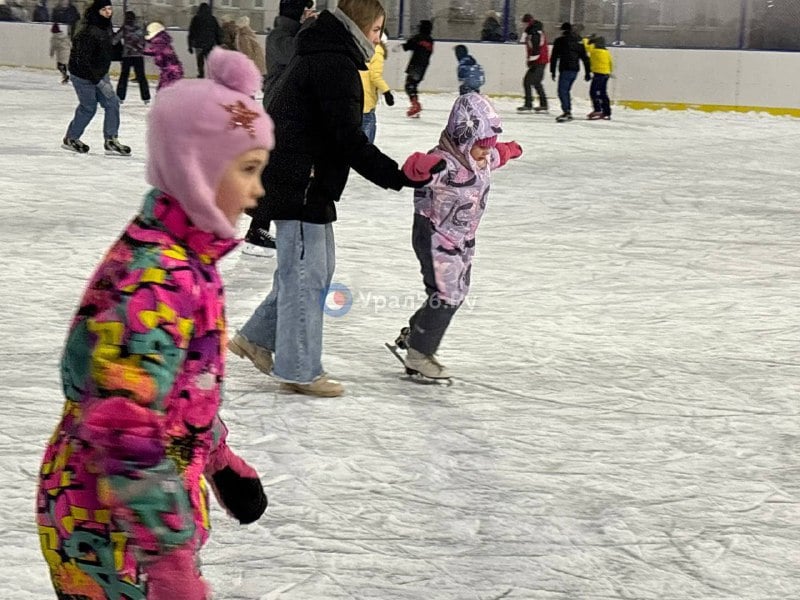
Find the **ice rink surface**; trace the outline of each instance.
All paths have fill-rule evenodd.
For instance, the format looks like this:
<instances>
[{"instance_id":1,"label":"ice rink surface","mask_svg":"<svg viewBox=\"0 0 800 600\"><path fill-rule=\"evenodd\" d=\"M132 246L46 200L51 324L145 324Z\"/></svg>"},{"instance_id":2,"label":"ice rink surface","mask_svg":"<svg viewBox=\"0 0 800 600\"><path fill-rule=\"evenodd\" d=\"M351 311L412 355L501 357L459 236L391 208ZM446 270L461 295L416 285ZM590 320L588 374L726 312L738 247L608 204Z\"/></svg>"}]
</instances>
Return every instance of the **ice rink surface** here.
<instances>
[{"instance_id":1,"label":"ice rink surface","mask_svg":"<svg viewBox=\"0 0 800 600\"><path fill-rule=\"evenodd\" d=\"M351 289L354 303L346 316L326 319L324 368L348 387L343 399L318 399L286 394L247 363L229 356L224 416L231 430L230 444L259 469L271 503L258 524L241 528L214 506L214 531L202 557L217 600L422 600L791 599L800 597L800 493L798 387L800 376L800 253L799 120L764 115L615 111L613 121L556 124L551 116L517 115L518 99L496 99L506 131L501 140L518 140L526 154L494 175L486 214L478 233L472 293L454 320L439 354L457 380L451 388L403 382L397 362L385 349L421 299L422 287L411 245L411 192L382 191L354 174L339 206L336 282ZM83 138L93 151L80 157L58 147L76 104L75 93L52 73L4 68L0 70L0 229L2 236L0 371L5 397L0 426L0 599L53 599L34 524L34 492L41 453L62 409L57 365L69 320L88 276L103 253L140 205L143 194L145 109L132 89L122 111L121 140L134 148L131 159L102 156L101 110ZM423 118L408 121L398 85L398 104L378 109L378 146L395 159L435 145L455 95L422 95ZM274 262L234 252L223 264L231 330L241 325L269 290ZM576 115L589 113L588 102L577 99Z\"/></svg>"}]
</instances>

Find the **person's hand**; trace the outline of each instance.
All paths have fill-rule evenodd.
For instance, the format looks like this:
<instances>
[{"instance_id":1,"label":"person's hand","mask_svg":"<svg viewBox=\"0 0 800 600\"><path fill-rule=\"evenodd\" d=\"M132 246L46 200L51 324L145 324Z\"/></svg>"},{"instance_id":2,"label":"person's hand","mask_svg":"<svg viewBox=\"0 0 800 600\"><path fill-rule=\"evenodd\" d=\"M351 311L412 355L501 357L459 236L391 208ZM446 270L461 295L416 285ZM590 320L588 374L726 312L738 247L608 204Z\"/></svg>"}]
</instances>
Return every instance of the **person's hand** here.
<instances>
[{"instance_id":1,"label":"person's hand","mask_svg":"<svg viewBox=\"0 0 800 600\"><path fill-rule=\"evenodd\" d=\"M300 20L301 24L310 19L314 19L318 16L318 12L312 8L305 8Z\"/></svg>"},{"instance_id":2,"label":"person's hand","mask_svg":"<svg viewBox=\"0 0 800 600\"><path fill-rule=\"evenodd\" d=\"M591 81L592 77L593 76L589 73L586 73L585 77L585 81Z\"/></svg>"},{"instance_id":3,"label":"person's hand","mask_svg":"<svg viewBox=\"0 0 800 600\"><path fill-rule=\"evenodd\" d=\"M242 524L247 524L257 521L263 514L267 508L268 500L256 471L224 443L215 449L210 457L204 473L211 481L213 491L220 504L228 513Z\"/></svg>"},{"instance_id":4,"label":"person's hand","mask_svg":"<svg viewBox=\"0 0 800 600\"><path fill-rule=\"evenodd\" d=\"M556 77L555 73L550 74L552 75L552 80L555 81L556 81Z\"/></svg>"},{"instance_id":5,"label":"person's hand","mask_svg":"<svg viewBox=\"0 0 800 600\"><path fill-rule=\"evenodd\" d=\"M394 97L391 91L387 91L383 94L386 104L390 107L394 105L395 101L394 102Z\"/></svg>"},{"instance_id":6,"label":"person's hand","mask_svg":"<svg viewBox=\"0 0 800 600\"><path fill-rule=\"evenodd\" d=\"M401 171L406 180L405 186L417 188L423 187L432 180L433 175L444 169L446 165L446 161L436 154L427 154L419 152L415 152L406 159Z\"/></svg>"},{"instance_id":7,"label":"person's hand","mask_svg":"<svg viewBox=\"0 0 800 600\"><path fill-rule=\"evenodd\" d=\"M193 49L194 48L190 47L189 46L188 51L191 54L193 54Z\"/></svg>"},{"instance_id":8,"label":"person's hand","mask_svg":"<svg viewBox=\"0 0 800 600\"><path fill-rule=\"evenodd\" d=\"M499 155L500 161L500 166L502 166L512 159L515 159L521 156L523 152L521 147L515 140L510 142L498 142L496 145Z\"/></svg>"}]
</instances>

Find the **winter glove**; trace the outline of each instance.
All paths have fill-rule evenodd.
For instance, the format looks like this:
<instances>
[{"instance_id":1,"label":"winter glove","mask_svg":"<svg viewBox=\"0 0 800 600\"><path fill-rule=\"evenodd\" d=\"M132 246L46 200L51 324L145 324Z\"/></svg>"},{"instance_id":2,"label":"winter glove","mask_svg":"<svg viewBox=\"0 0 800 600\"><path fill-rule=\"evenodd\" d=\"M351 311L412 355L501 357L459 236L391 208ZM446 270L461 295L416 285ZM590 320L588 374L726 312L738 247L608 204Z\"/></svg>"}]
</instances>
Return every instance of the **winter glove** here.
<instances>
[{"instance_id":1,"label":"winter glove","mask_svg":"<svg viewBox=\"0 0 800 600\"><path fill-rule=\"evenodd\" d=\"M522 155L522 148L515 140L510 142L499 142L495 145L498 152L500 161L499 166L505 165L509 160L517 158Z\"/></svg>"},{"instance_id":2,"label":"winter glove","mask_svg":"<svg viewBox=\"0 0 800 600\"><path fill-rule=\"evenodd\" d=\"M263 514L267 508L268 500L256 471L242 459L232 452L227 444L223 443L212 453L204 474L211 479L212 489L220 505L232 516L242 524L247 524L257 521Z\"/></svg>"},{"instance_id":3,"label":"winter glove","mask_svg":"<svg viewBox=\"0 0 800 600\"><path fill-rule=\"evenodd\" d=\"M585 77L585 81L591 81L592 77L593 76L589 73L586 73Z\"/></svg>"},{"instance_id":4,"label":"winter glove","mask_svg":"<svg viewBox=\"0 0 800 600\"><path fill-rule=\"evenodd\" d=\"M401 170L405 180L404 185L415 188L423 187L432 180L433 175L444 169L446 165L445 160L435 154L427 154L419 152L415 152L407 158Z\"/></svg>"},{"instance_id":5,"label":"winter glove","mask_svg":"<svg viewBox=\"0 0 800 600\"><path fill-rule=\"evenodd\" d=\"M556 81L556 75L555 73L551 73L552 79L554 81Z\"/></svg>"},{"instance_id":6,"label":"winter glove","mask_svg":"<svg viewBox=\"0 0 800 600\"><path fill-rule=\"evenodd\" d=\"M194 51L192 47L190 46L188 49L189 54L193 54Z\"/></svg>"},{"instance_id":7,"label":"winter glove","mask_svg":"<svg viewBox=\"0 0 800 600\"><path fill-rule=\"evenodd\" d=\"M388 91L383 94L386 104L390 107L394 105L394 97L391 91Z\"/></svg>"}]
</instances>

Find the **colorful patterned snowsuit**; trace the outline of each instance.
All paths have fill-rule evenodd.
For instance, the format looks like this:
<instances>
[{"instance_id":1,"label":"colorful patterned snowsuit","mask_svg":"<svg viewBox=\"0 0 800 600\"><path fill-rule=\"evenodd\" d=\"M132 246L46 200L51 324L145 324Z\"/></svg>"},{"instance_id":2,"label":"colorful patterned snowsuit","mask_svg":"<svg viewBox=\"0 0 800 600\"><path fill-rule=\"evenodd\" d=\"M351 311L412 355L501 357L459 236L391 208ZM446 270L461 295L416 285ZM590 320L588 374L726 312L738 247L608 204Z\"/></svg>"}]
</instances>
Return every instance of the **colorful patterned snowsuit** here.
<instances>
[{"instance_id":1,"label":"colorful patterned snowsuit","mask_svg":"<svg viewBox=\"0 0 800 600\"><path fill-rule=\"evenodd\" d=\"M218 417L226 331L222 283L215 262L236 245L236 240L221 240L192 226L178 202L154 189L146 198L142 212L132 221L105 257L89 283L68 333L61 366L65 402L63 415L44 454L37 497L37 521L41 545L58 598L133 600L150 598L147 585L154 586L155 570L168 579L194 557L209 535L208 496L204 470L225 446L226 429ZM175 582L181 599L205 597L204 584L197 573L187 581Z\"/></svg>"}]
</instances>

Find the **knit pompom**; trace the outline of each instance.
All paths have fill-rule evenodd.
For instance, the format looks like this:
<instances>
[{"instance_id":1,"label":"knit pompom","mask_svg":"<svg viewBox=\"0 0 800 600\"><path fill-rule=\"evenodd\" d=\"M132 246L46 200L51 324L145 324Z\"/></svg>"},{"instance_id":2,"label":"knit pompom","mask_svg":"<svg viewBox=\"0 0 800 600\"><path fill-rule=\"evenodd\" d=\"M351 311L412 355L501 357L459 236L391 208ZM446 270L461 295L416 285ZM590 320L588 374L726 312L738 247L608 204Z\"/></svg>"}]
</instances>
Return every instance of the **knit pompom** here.
<instances>
[{"instance_id":1,"label":"knit pompom","mask_svg":"<svg viewBox=\"0 0 800 600\"><path fill-rule=\"evenodd\" d=\"M224 86L252 97L261 88L262 80L260 72L251 59L241 52L228 50L216 46L208 56L206 67L207 77Z\"/></svg>"}]
</instances>

